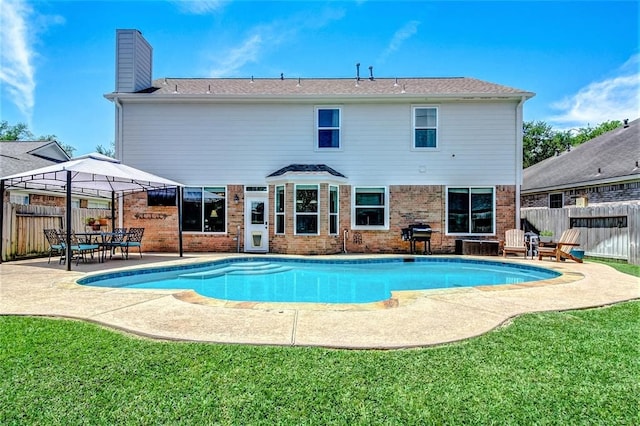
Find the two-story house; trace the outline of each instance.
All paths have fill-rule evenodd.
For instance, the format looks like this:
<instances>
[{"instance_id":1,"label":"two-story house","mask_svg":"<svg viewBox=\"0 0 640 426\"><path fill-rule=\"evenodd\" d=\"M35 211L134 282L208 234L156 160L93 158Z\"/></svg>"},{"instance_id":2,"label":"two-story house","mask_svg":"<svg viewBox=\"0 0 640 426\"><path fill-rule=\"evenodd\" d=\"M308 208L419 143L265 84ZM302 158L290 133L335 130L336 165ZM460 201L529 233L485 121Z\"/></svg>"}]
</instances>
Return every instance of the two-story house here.
<instances>
[{"instance_id":1,"label":"two-story house","mask_svg":"<svg viewBox=\"0 0 640 426\"><path fill-rule=\"evenodd\" d=\"M401 240L401 228L420 221L433 228L432 251L453 252L457 238L499 239L518 223L522 161L522 105L533 93L471 78L379 78L372 75L350 78L253 78L163 78L152 80L152 48L137 30L118 30L116 36L116 91L104 96L116 105L116 156L127 164L186 184L181 199L171 192L127 196L121 206L123 226L144 226L146 250L175 250L177 223L182 223L184 248L188 251L230 251L317 254L346 252L405 253L409 244ZM177 218L179 202L183 205L182 218Z\"/></svg>"}]
</instances>

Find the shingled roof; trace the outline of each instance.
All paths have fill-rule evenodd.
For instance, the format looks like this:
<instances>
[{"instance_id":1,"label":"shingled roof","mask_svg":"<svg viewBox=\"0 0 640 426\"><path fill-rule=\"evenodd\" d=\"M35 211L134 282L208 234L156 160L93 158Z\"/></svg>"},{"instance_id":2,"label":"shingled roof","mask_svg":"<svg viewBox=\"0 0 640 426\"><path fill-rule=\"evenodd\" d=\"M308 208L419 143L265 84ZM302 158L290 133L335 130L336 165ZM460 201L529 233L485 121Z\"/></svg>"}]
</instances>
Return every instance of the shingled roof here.
<instances>
[{"instance_id":1,"label":"shingled roof","mask_svg":"<svg viewBox=\"0 0 640 426\"><path fill-rule=\"evenodd\" d=\"M69 157L55 141L2 141L0 144L0 153L1 175L7 176L26 171L55 164L69 160Z\"/></svg>"},{"instance_id":2,"label":"shingled roof","mask_svg":"<svg viewBox=\"0 0 640 426\"><path fill-rule=\"evenodd\" d=\"M256 96L338 96L345 95L354 96L358 95L367 96L431 96L496 97L533 97L533 93L472 78L462 77L451 77L449 78L376 78L372 80L367 78L356 79L352 78L285 78L281 79L235 78L162 78L153 81L151 88L138 92L156 95L169 95Z\"/></svg>"},{"instance_id":3,"label":"shingled roof","mask_svg":"<svg viewBox=\"0 0 640 426\"><path fill-rule=\"evenodd\" d=\"M628 127L621 126L573 148L569 151L547 159L525 169L523 173L522 194L528 193L543 192L552 190L640 179L640 118L629 123Z\"/></svg>"}]
</instances>

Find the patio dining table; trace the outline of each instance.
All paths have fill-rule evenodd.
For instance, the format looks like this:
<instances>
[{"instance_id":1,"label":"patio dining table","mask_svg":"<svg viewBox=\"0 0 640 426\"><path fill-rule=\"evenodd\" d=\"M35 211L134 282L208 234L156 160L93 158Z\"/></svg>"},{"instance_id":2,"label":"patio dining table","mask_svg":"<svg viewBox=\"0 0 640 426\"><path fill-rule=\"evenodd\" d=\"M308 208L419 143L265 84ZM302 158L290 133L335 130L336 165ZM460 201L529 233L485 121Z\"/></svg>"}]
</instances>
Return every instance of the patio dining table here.
<instances>
[{"instance_id":1,"label":"patio dining table","mask_svg":"<svg viewBox=\"0 0 640 426\"><path fill-rule=\"evenodd\" d=\"M108 249L114 249L115 247L111 242L114 236L119 235L119 233L111 232L99 232L76 232L75 234L78 238L83 244L94 244L100 246L99 252L99 256L98 258L100 262L104 262L106 258L106 253Z\"/></svg>"}]
</instances>

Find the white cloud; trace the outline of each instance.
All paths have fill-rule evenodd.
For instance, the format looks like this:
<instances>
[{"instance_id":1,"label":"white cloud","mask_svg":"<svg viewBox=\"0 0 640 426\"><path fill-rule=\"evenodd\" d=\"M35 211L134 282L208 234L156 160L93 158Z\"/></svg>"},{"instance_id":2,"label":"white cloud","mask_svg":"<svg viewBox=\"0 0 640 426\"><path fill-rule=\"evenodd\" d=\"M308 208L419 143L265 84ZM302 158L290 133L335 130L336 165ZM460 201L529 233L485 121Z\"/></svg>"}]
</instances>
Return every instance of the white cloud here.
<instances>
[{"instance_id":1,"label":"white cloud","mask_svg":"<svg viewBox=\"0 0 640 426\"><path fill-rule=\"evenodd\" d=\"M31 8L23 2L18 0L0 0L0 57L2 65L0 69L0 81L11 100L30 123L34 104L34 94L36 85L33 61L34 53L32 49L32 42L29 38L30 32L28 21L33 12Z\"/></svg>"},{"instance_id":2,"label":"white cloud","mask_svg":"<svg viewBox=\"0 0 640 426\"><path fill-rule=\"evenodd\" d=\"M187 13L192 14L201 15L210 13L215 12L222 8L229 1L221 0L172 0L172 4L173 3L177 4L179 8L183 13Z\"/></svg>"},{"instance_id":3,"label":"white cloud","mask_svg":"<svg viewBox=\"0 0 640 426\"><path fill-rule=\"evenodd\" d=\"M220 77L232 75L239 69L246 64L250 62L255 62L260 54L261 48L263 44L263 37L259 34L253 34L246 39L241 45L231 49L224 55L224 59L218 62L215 68L210 71L210 77Z\"/></svg>"},{"instance_id":4,"label":"white cloud","mask_svg":"<svg viewBox=\"0 0 640 426\"><path fill-rule=\"evenodd\" d=\"M593 82L581 89L575 94L553 104L552 108L559 110L559 114L550 118L549 121L567 127L584 127L588 125L594 126L606 121L628 119L632 120L640 117L640 54L635 54L609 78L601 81Z\"/></svg>"},{"instance_id":5,"label":"white cloud","mask_svg":"<svg viewBox=\"0 0 640 426\"><path fill-rule=\"evenodd\" d=\"M306 30L318 29L344 17L344 10L329 8L320 12L299 14L284 20L279 20L266 24L255 26L239 45L225 49L221 49L214 60L214 64L207 74L212 77L219 77L236 75L246 64L258 62L268 51L275 50L284 43L296 40L298 34Z\"/></svg>"},{"instance_id":6,"label":"white cloud","mask_svg":"<svg viewBox=\"0 0 640 426\"><path fill-rule=\"evenodd\" d=\"M399 49L403 43L403 42L417 33L420 22L415 20L412 20L407 23L401 28L395 32L388 46L382 53L378 59L378 63L383 63L387 58L391 54Z\"/></svg>"},{"instance_id":7,"label":"white cloud","mask_svg":"<svg viewBox=\"0 0 640 426\"><path fill-rule=\"evenodd\" d=\"M30 5L24 0L0 0L0 64L0 81L3 91L2 96L7 95L11 102L15 104L25 118L28 124L30 124L35 103L36 79L36 67L34 62L37 57L37 53L34 46L38 43L38 35L53 25L64 24L64 17L57 15L44 15L36 13Z\"/></svg>"}]
</instances>

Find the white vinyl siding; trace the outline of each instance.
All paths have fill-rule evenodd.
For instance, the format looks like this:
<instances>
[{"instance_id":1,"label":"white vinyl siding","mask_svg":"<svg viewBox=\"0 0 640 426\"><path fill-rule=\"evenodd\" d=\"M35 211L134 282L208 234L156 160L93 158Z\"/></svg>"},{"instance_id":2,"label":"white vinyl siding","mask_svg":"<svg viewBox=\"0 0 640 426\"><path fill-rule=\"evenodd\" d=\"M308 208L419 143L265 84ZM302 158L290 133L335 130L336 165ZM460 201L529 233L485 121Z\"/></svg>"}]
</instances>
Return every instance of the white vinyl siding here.
<instances>
[{"instance_id":1,"label":"white vinyl siding","mask_svg":"<svg viewBox=\"0 0 640 426\"><path fill-rule=\"evenodd\" d=\"M338 153L334 150L314 150L315 136L314 104L270 103L261 104L169 103L162 104L124 103L121 151L123 163L190 185L200 183L203 175L211 173L231 184L264 182L267 175L289 164L326 164L346 176L351 185L371 185L372 176L379 185L516 185L518 179L516 155L516 102L440 102L438 108L438 140L441 148L436 151L412 149L412 103L343 104L341 130L342 148Z\"/></svg>"}]
</instances>

